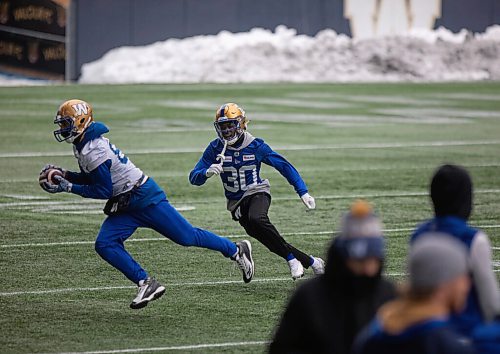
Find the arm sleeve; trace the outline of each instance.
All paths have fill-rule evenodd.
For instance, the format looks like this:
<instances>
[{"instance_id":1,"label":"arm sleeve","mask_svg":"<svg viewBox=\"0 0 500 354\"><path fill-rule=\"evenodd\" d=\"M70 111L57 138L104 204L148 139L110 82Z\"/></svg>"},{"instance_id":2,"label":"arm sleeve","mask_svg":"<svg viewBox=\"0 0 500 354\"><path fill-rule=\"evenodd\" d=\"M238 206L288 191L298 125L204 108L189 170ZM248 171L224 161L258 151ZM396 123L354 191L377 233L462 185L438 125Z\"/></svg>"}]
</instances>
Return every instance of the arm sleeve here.
<instances>
[{"instance_id":1,"label":"arm sleeve","mask_svg":"<svg viewBox=\"0 0 500 354\"><path fill-rule=\"evenodd\" d=\"M291 163L287 161L284 157L272 150L268 145L264 143L259 149L259 153L262 157L262 162L266 164L275 168L280 174L286 178L289 183L293 186L296 192L300 197L309 192L305 183L298 172Z\"/></svg>"},{"instance_id":2,"label":"arm sleeve","mask_svg":"<svg viewBox=\"0 0 500 354\"><path fill-rule=\"evenodd\" d=\"M74 184L86 184L90 183L90 181L87 176L83 173L82 172L80 168L81 173L77 173L79 172L66 171L65 176L66 179L70 182Z\"/></svg>"},{"instance_id":3,"label":"arm sleeve","mask_svg":"<svg viewBox=\"0 0 500 354\"><path fill-rule=\"evenodd\" d=\"M474 284L477 290L480 306L485 320L490 321L494 318L496 314L500 313L500 291L496 277L492 270L491 251L490 243L488 238L484 233L479 232L474 239L471 246L470 256L471 270L473 276Z\"/></svg>"},{"instance_id":4,"label":"arm sleeve","mask_svg":"<svg viewBox=\"0 0 500 354\"><path fill-rule=\"evenodd\" d=\"M208 168L209 168L211 164L215 163L216 159L215 153L210 144L205 150L202 156L198 162L190 173L189 178L190 183L194 185L202 185L207 181L206 172Z\"/></svg>"},{"instance_id":5,"label":"arm sleeve","mask_svg":"<svg viewBox=\"0 0 500 354\"><path fill-rule=\"evenodd\" d=\"M73 184L71 192L86 198L99 199L110 199L113 195L111 173L110 174L111 160L107 160L98 166L88 174L90 183L86 184Z\"/></svg>"}]
</instances>

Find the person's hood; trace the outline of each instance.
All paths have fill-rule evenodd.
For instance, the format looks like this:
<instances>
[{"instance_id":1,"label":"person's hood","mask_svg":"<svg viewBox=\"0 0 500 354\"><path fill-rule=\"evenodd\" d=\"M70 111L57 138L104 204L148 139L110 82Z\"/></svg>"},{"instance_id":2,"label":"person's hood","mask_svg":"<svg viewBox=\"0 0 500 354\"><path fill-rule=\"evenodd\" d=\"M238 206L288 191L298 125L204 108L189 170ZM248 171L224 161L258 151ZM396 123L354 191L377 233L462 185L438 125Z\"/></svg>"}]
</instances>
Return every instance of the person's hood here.
<instances>
[{"instance_id":1,"label":"person's hood","mask_svg":"<svg viewBox=\"0 0 500 354\"><path fill-rule=\"evenodd\" d=\"M439 217L448 216L456 216L466 220L470 217L472 210L472 192L473 190L471 178L466 170L458 166L452 165L443 165L437 170L432 179L430 189L431 198L434 206L435 215Z\"/></svg>"},{"instance_id":2,"label":"person's hood","mask_svg":"<svg viewBox=\"0 0 500 354\"><path fill-rule=\"evenodd\" d=\"M89 125L89 126L82 135L82 136L76 143L75 141L75 145L78 151L80 151L84 147L86 143L99 137L103 135L104 134L109 132L109 130L107 126L100 122L93 122L93 123Z\"/></svg>"},{"instance_id":3,"label":"person's hood","mask_svg":"<svg viewBox=\"0 0 500 354\"><path fill-rule=\"evenodd\" d=\"M399 299L389 302L381 307L377 314L377 318L381 325L385 333L392 335L396 335L403 332L412 326L423 323L427 321L439 319L444 320L447 318L442 309L431 304L422 304L405 299Z\"/></svg>"}]
</instances>

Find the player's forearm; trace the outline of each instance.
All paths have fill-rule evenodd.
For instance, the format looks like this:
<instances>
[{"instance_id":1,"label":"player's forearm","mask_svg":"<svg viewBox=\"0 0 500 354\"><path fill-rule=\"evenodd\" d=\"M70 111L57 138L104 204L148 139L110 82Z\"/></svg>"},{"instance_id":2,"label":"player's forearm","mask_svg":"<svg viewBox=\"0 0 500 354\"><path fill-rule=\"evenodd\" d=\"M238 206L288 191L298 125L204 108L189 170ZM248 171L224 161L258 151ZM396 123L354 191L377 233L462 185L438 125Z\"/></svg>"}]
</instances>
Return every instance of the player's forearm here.
<instances>
[{"instance_id":1,"label":"player's forearm","mask_svg":"<svg viewBox=\"0 0 500 354\"><path fill-rule=\"evenodd\" d=\"M289 184L293 186L296 192L300 196L307 194L308 190L306 185L299 173L292 164L283 157L277 153L273 151L272 153L268 154L263 162L273 167L287 180Z\"/></svg>"},{"instance_id":2,"label":"player's forearm","mask_svg":"<svg viewBox=\"0 0 500 354\"><path fill-rule=\"evenodd\" d=\"M286 180L287 180L289 184L293 186L297 194L301 196L307 193L308 191L307 187L304 181L298 172L290 163L286 162L287 163L281 163L276 165L275 167Z\"/></svg>"},{"instance_id":3,"label":"player's forearm","mask_svg":"<svg viewBox=\"0 0 500 354\"><path fill-rule=\"evenodd\" d=\"M207 168L198 168L200 169L195 169L191 171L189 176L189 180L192 185L198 185L198 186L202 185L206 182L207 178L206 174Z\"/></svg>"},{"instance_id":4,"label":"player's forearm","mask_svg":"<svg viewBox=\"0 0 500 354\"><path fill-rule=\"evenodd\" d=\"M89 183L89 181L87 177L82 173L74 172L70 171L66 171L64 177L70 182L74 184L85 184Z\"/></svg>"},{"instance_id":5,"label":"player's forearm","mask_svg":"<svg viewBox=\"0 0 500 354\"><path fill-rule=\"evenodd\" d=\"M83 184L74 183L71 189L71 193L79 195L86 198L99 199L110 199L113 195L113 186L110 169L111 165L111 161L108 160L100 165L85 176L88 182Z\"/></svg>"},{"instance_id":6,"label":"player's forearm","mask_svg":"<svg viewBox=\"0 0 500 354\"><path fill-rule=\"evenodd\" d=\"M471 269L478 296L481 309L484 317L486 321L491 321L496 314L500 313L500 292L497 280L492 270L491 255L491 250L489 241L486 235L481 232L475 238L471 246Z\"/></svg>"},{"instance_id":7,"label":"player's forearm","mask_svg":"<svg viewBox=\"0 0 500 354\"><path fill-rule=\"evenodd\" d=\"M98 199L110 199L113 195L112 191L112 187L100 185L87 185L73 184L70 192L79 195L85 198Z\"/></svg>"}]
</instances>

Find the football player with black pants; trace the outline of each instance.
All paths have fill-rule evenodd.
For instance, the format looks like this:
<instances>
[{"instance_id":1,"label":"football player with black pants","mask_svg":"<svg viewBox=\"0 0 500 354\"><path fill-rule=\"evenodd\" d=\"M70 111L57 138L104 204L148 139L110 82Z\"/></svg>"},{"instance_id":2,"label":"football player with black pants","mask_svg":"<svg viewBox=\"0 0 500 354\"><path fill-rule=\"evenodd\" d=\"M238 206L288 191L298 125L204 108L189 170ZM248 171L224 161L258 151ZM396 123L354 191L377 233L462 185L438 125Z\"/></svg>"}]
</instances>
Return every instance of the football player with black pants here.
<instances>
[{"instance_id":1,"label":"football player with black pants","mask_svg":"<svg viewBox=\"0 0 500 354\"><path fill-rule=\"evenodd\" d=\"M271 202L271 195L261 192L244 198L241 202L239 208L241 216L237 221L243 226L248 235L252 236L268 248L272 252L286 259L291 252L299 262L307 267L311 264L311 257L291 245L281 236L276 228L271 222L268 216L268 212Z\"/></svg>"},{"instance_id":2,"label":"football player with black pants","mask_svg":"<svg viewBox=\"0 0 500 354\"><path fill-rule=\"evenodd\" d=\"M269 219L268 212L271 203L270 186L269 181L260 179L260 172L261 162L277 169L294 188L308 210L315 209L315 202L313 197L309 195L306 185L297 171L285 158L274 151L261 138L256 138L246 131L248 121L243 110L234 103L228 103L223 105L217 110L214 125L219 137L211 142L190 174L189 179L192 185L203 185L209 177L220 175L227 200L227 209L231 212L233 219L239 222L250 236L254 237L271 251L287 260L293 280L302 277L304 273L304 268L312 267L314 274L322 274L324 270L324 261L320 258L309 256L291 245L283 238Z\"/></svg>"}]
</instances>

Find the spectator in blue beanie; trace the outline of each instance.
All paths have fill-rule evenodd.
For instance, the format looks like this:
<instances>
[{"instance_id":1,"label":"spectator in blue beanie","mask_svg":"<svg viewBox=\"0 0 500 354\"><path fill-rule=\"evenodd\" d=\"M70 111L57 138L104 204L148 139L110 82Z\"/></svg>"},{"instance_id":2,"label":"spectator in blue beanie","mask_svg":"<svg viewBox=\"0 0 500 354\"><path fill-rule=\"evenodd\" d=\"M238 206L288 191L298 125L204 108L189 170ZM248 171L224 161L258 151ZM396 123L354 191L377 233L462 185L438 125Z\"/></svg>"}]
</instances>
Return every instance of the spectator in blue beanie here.
<instances>
[{"instance_id":1,"label":"spectator in blue beanie","mask_svg":"<svg viewBox=\"0 0 500 354\"><path fill-rule=\"evenodd\" d=\"M345 354L349 353L355 337L363 327L371 321L380 306L395 297L396 293L394 285L382 276L385 249L381 221L373 212L371 207L366 201L357 201L352 206L350 211L342 218L340 234L334 239L329 251L324 274L304 282L293 295L284 313L269 348L270 353L314 353Z\"/></svg>"},{"instance_id":2,"label":"spectator in blue beanie","mask_svg":"<svg viewBox=\"0 0 500 354\"><path fill-rule=\"evenodd\" d=\"M468 296L467 303L463 311L452 316L450 320L456 330L465 335L470 337L475 327L492 320L496 314L500 312L500 292L497 280L492 267L490 241L485 233L477 229L470 227L467 223L472 211L473 188L471 179L468 173L464 168L454 165L443 165L435 173L430 184L430 193L435 213L435 217L419 226L410 239L412 244L421 237L421 235L430 231L446 233L452 236L467 247L472 281L472 286Z\"/></svg>"},{"instance_id":3,"label":"spectator in blue beanie","mask_svg":"<svg viewBox=\"0 0 500 354\"><path fill-rule=\"evenodd\" d=\"M358 354L470 354L475 353L470 341L452 329L448 320L450 314L460 312L465 304L470 285L470 280L468 275L467 252L465 246L454 238L445 234L429 233L418 239L412 247L408 258L409 284L407 291L401 298L387 303L379 310L376 317L358 337L353 347L353 353Z\"/></svg>"}]
</instances>

